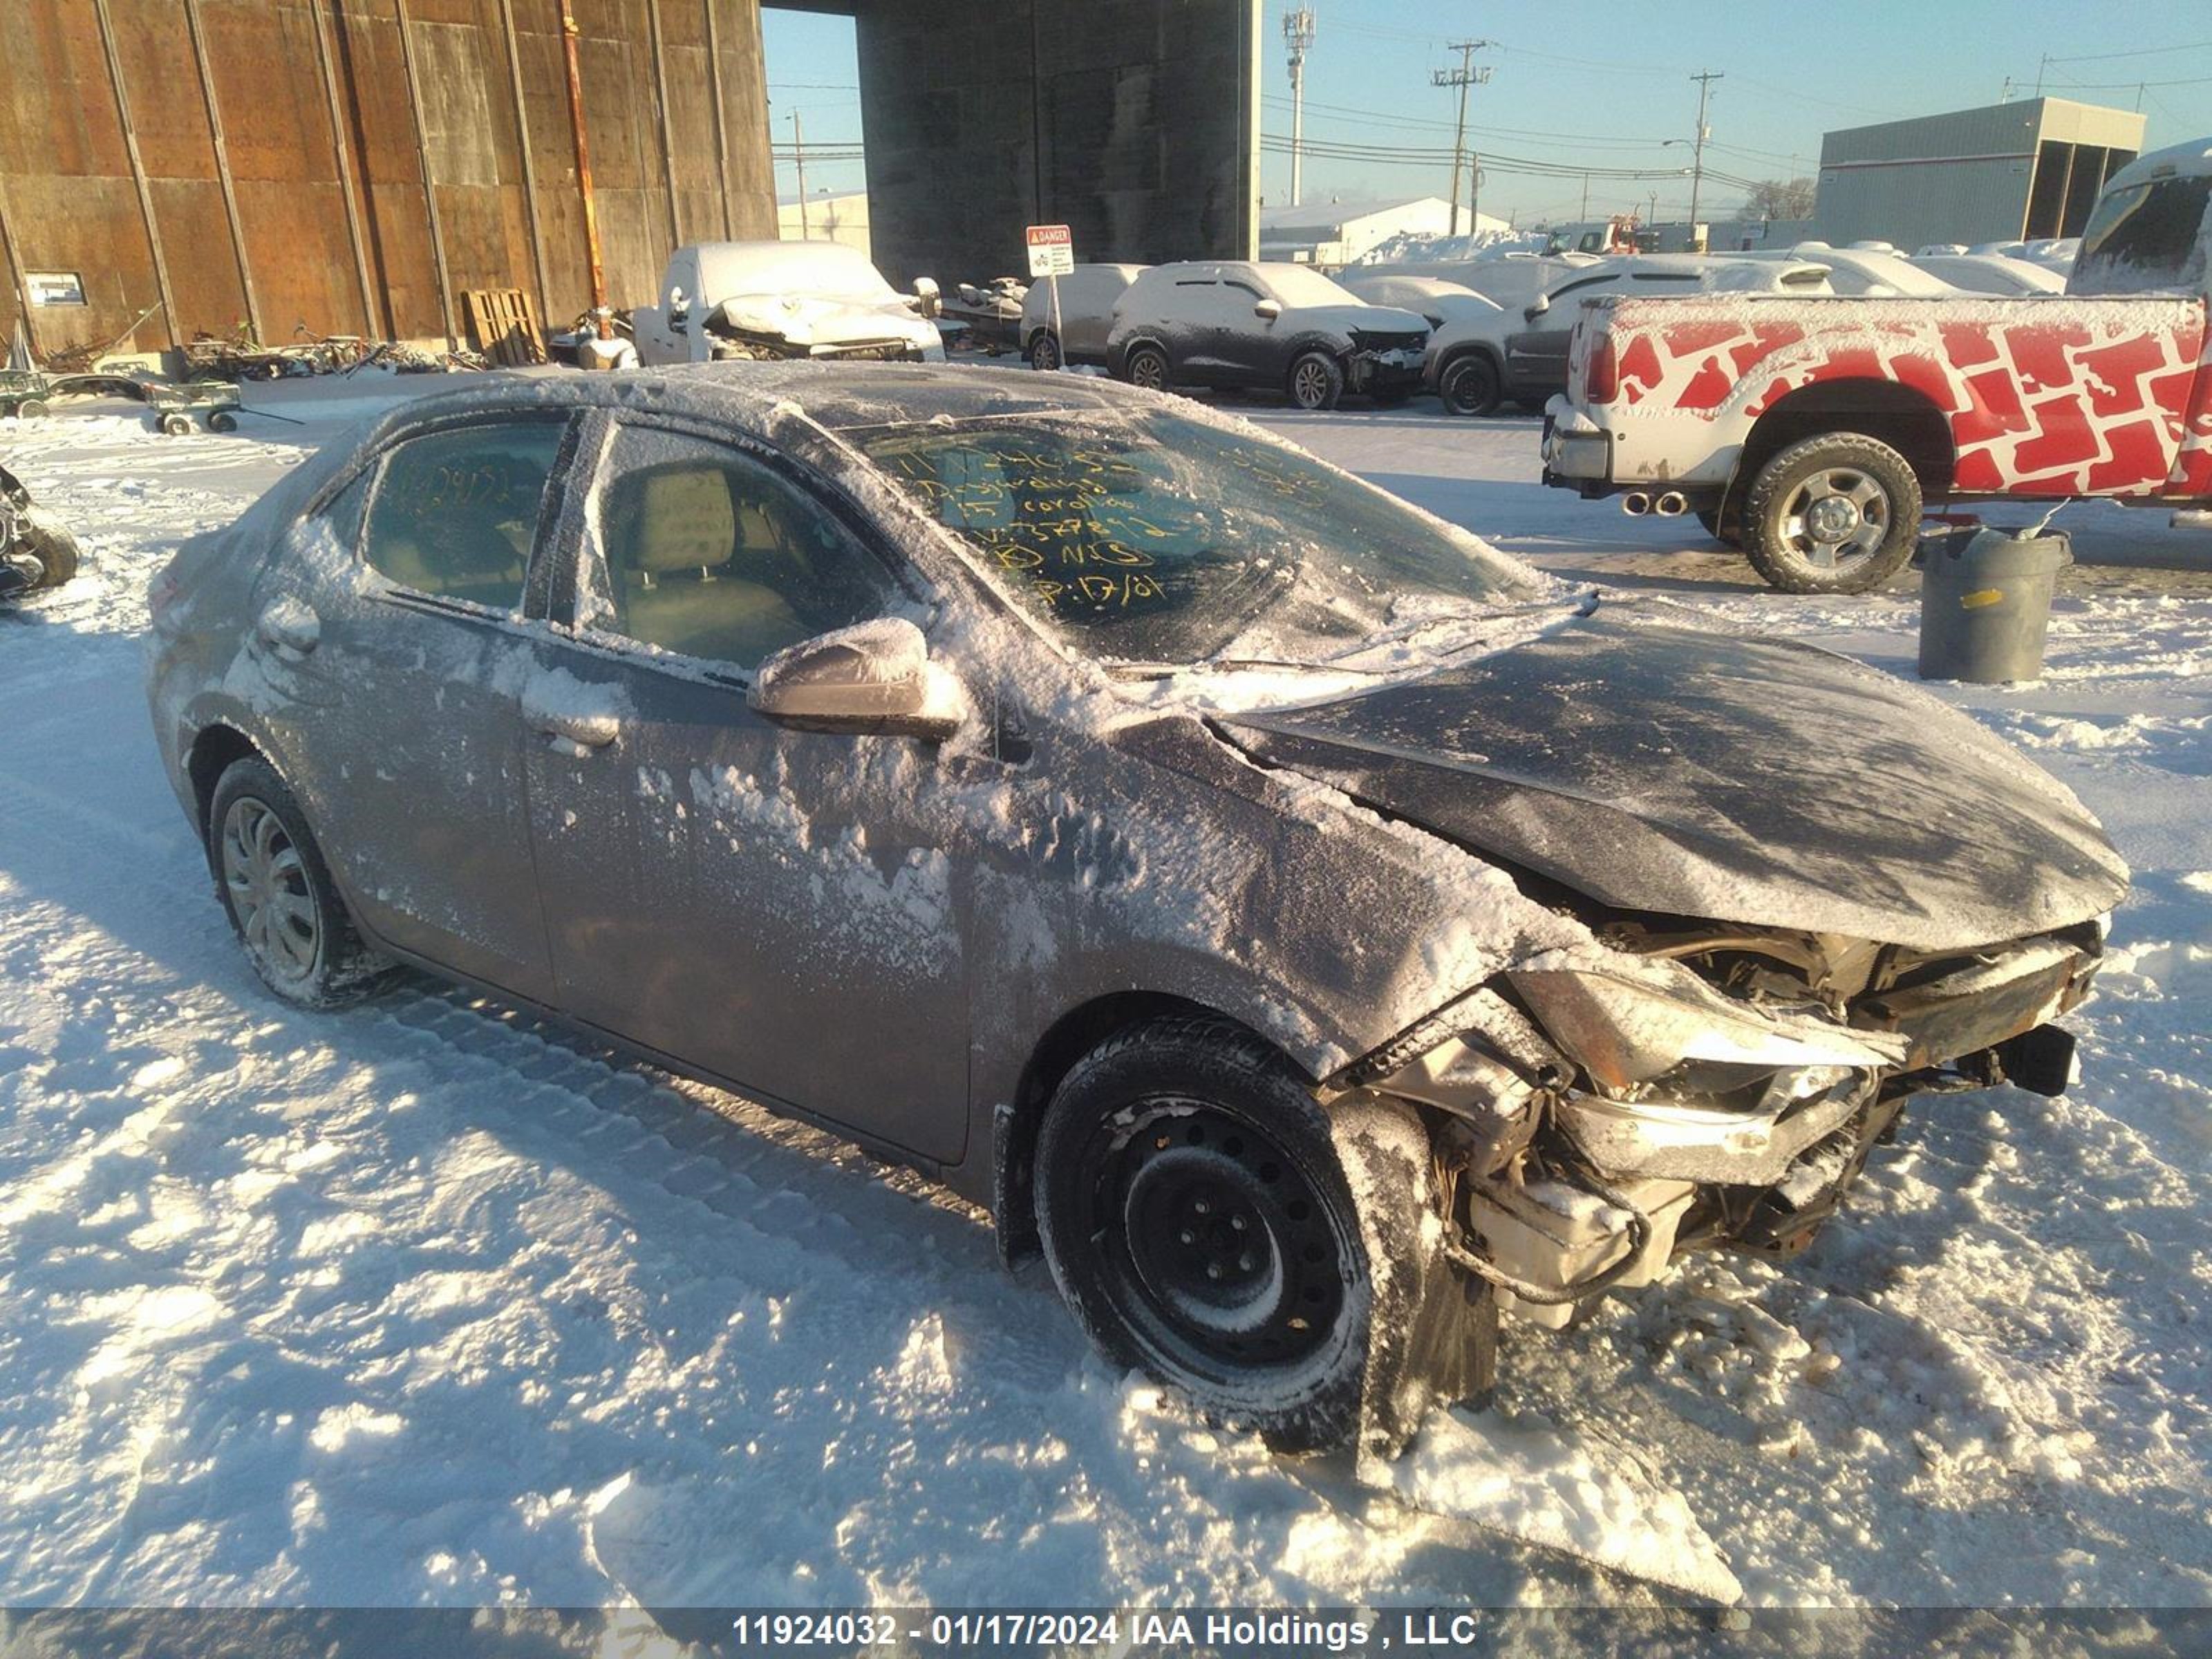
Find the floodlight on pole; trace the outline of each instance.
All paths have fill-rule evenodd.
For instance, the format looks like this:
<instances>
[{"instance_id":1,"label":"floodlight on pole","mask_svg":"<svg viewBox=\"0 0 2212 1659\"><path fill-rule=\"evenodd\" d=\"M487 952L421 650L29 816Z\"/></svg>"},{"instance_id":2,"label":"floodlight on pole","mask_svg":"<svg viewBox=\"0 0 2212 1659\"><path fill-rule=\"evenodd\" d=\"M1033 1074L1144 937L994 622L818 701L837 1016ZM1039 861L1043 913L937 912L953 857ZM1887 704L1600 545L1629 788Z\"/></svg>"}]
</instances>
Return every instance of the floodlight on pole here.
<instances>
[{"instance_id":1,"label":"floodlight on pole","mask_svg":"<svg viewBox=\"0 0 2212 1659\"><path fill-rule=\"evenodd\" d=\"M1309 7L1287 9L1283 18L1283 33L1288 53L1289 77L1292 105L1291 155L1290 202L1291 205L1300 204L1302 190L1304 72L1306 53L1315 41L1316 28L1315 12Z\"/></svg>"}]
</instances>

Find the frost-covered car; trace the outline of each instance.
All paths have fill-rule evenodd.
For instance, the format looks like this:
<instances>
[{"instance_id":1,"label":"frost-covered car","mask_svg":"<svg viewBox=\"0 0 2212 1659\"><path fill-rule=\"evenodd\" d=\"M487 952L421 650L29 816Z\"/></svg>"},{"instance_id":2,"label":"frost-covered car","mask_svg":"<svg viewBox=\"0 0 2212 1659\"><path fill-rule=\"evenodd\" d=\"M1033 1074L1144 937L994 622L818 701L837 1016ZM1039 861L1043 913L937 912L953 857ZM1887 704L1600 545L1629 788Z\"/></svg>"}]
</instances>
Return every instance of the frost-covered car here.
<instances>
[{"instance_id":1,"label":"frost-covered car","mask_svg":"<svg viewBox=\"0 0 2212 1659\"><path fill-rule=\"evenodd\" d=\"M150 705L159 752L253 968L280 998L318 1006L365 992L396 962L480 986L842 1132L989 1207L1010 1255L1036 1250L1102 1347L1285 1446L1402 1444L1435 1394L1467 1397L1488 1380L1499 1310L1545 1325L1707 1246L1786 1255L1814 1235L1915 1093L1997 1083L2063 1089L2070 1041L2049 1023L2085 994L2125 870L2074 797L1972 720L1891 676L1814 648L1729 633L1658 602L1574 590L1239 422L1103 380L967 368L784 365L479 384L413 401L300 467L231 528L186 543L151 593Z\"/></svg>"},{"instance_id":2,"label":"frost-covered car","mask_svg":"<svg viewBox=\"0 0 2212 1659\"><path fill-rule=\"evenodd\" d=\"M1106 363L1112 374L1144 388L1160 389L1182 385L1281 390L1301 409L1331 410L1347 392L1395 404L1419 391L1429 327L1425 319L1411 312L1367 304L1311 267L1283 262L1190 262L1151 267L1138 276L1115 304Z\"/></svg>"},{"instance_id":3,"label":"frost-covered car","mask_svg":"<svg viewBox=\"0 0 2212 1659\"><path fill-rule=\"evenodd\" d=\"M630 323L640 363L648 366L732 360L834 359L942 361L944 349L940 331L925 313L937 305L934 285L919 283L913 295L897 294L860 249L830 241L708 242L679 248L672 257L661 283L659 304L635 310Z\"/></svg>"},{"instance_id":4,"label":"frost-covered car","mask_svg":"<svg viewBox=\"0 0 2212 1659\"><path fill-rule=\"evenodd\" d=\"M1033 368L1047 372L1066 365L1105 366L1115 306L1146 267L1137 264L1085 264L1055 279L1034 279L1024 295L1020 322L1023 351Z\"/></svg>"}]
</instances>

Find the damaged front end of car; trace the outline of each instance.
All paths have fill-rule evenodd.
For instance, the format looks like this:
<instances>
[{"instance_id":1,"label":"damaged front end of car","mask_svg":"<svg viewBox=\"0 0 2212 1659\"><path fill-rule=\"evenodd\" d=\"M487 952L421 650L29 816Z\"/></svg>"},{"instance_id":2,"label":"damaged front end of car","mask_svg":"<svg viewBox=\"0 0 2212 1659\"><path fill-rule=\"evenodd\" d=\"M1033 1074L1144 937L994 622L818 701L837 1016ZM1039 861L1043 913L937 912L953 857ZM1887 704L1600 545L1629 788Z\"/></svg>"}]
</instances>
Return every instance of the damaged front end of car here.
<instances>
[{"instance_id":1,"label":"damaged front end of car","mask_svg":"<svg viewBox=\"0 0 2212 1659\"><path fill-rule=\"evenodd\" d=\"M2051 1022L2082 1001L2098 968L2104 928L2094 921L1970 951L1929 952L1844 938L1720 926L1693 929L1624 921L1596 931L1606 949L1535 958L1501 975L1329 1080L1332 1109L1392 1106L1425 1121L1433 1162L1428 1190L1442 1232L1434 1252L1454 1270L1401 1302L1398 1371L1429 1376L1431 1396L1478 1397L1492 1382L1496 1313L1557 1330L1603 1294L1651 1284L1686 1251L1725 1248L1786 1258L1811 1243L1913 1095L2008 1083L2048 1096L2063 1091L2072 1073L2072 1038ZM1373 1393L1365 1444L1387 1455L1413 1431L1391 1405L1421 1392L1401 1378Z\"/></svg>"},{"instance_id":2,"label":"damaged front end of car","mask_svg":"<svg viewBox=\"0 0 2212 1659\"><path fill-rule=\"evenodd\" d=\"M712 309L704 325L713 361L759 361L921 362L927 355L925 344L908 330L893 326L867 308L815 301L732 299Z\"/></svg>"}]
</instances>

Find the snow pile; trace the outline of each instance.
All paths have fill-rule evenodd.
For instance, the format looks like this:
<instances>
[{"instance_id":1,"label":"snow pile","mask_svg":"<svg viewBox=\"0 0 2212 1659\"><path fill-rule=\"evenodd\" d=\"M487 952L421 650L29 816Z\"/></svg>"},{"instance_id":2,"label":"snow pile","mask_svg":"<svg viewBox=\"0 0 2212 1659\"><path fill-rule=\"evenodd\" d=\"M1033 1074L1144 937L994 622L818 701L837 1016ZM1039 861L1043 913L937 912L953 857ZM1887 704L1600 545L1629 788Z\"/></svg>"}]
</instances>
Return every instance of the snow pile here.
<instances>
[{"instance_id":1,"label":"snow pile","mask_svg":"<svg viewBox=\"0 0 2212 1659\"><path fill-rule=\"evenodd\" d=\"M1590 1431L1569 1432L1533 1413L1516 1417L1495 1412L1473 1416L1455 1409L1432 1413L1418 1440L1390 1469L1395 1491L1421 1511L1457 1518L1729 1606L1742 1599L1742 1588L1680 1492L1652 1477L1633 1457Z\"/></svg>"},{"instance_id":2,"label":"snow pile","mask_svg":"<svg viewBox=\"0 0 2212 1659\"><path fill-rule=\"evenodd\" d=\"M1486 229L1456 235L1415 231L1399 232L1363 253L1354 264L1413 264L1464 263L1473 260L1500 258L1516 253L1541 254L1548 240L1544 233Z\"/></svg>"}]
</instances>

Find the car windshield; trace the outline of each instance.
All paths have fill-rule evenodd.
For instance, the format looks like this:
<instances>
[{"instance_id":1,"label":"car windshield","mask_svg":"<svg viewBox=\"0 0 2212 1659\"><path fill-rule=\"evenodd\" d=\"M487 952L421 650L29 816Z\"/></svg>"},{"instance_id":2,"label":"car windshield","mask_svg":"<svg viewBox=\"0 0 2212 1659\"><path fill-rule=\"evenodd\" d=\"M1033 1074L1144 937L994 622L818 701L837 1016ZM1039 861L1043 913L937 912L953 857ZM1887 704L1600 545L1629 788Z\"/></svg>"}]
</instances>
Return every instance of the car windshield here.
<instances>
[{"instance_id":1,"label":"car windshield","mask_svg":"<svg viewBox=\"0 0 2212 1659\"><path fill-rule=\"evenodd\" d=\"M2073 293L2092 295L2197 287L2204 279L2207 238L2212 238L2212 176L2166 178L2108 192L2100 203L2084 234L2068 287Z\"/></svg>"},{"instance_id":2,"label":"car windshield","mask_svg":"<svg viewBox=\"0 0 2212 1659\"><path fill-rule=\"evenodd\" d=\"M958 537L996 586L1073 650L1109 661L1179 665L1237 656L1306 664L1346 653L1398 623L1547 596L1548 582L1478 540L1287 447L1163 410L1121 416L1018 416L868 428L848 434L911 499Z\"/></svg>"},{"instance_id":3,"label":"car windshield","mask_svg":"<svg viewBox=\"0 0 2212 1659\"><path fill-rule=\"evenodd\" d=\"M1289 307L1308 307L1361 304L1358 297L1330 278L1307 267L1285 263L1260 267L1260 275L1278 301Z\"/></svg>"}]
</instances>

